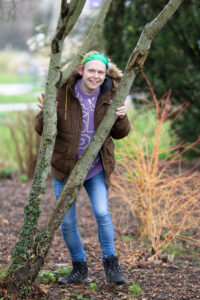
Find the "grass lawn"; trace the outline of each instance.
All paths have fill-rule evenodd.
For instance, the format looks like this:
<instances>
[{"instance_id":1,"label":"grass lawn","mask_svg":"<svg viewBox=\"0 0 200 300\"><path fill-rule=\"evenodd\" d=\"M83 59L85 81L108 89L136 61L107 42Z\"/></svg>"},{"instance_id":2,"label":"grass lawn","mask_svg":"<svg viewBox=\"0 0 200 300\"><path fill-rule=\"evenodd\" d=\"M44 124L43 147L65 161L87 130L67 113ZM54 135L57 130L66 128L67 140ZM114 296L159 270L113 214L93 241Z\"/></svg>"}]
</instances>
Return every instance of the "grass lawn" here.
<instances>
[{"instance_id":1,"label":"grass lawn","mask_svg":"<svg viewBox=\"0 0 200 300\"><path fill-rule=\"evenodd\" d=\"M37 102L37 95L39 95L42 90L43 89L37 88L36 88L30 93L29 93L21 95L10 95L6 96L4 95L0 95L0 104L18 103L30 103Z\"/></svg>"},{"instance_id":2,"label":"grass lawn","mask_svg":"<svg viewBox=\"0 0 200 300\"><path fill-rule=\"evenodd\" d=\"M37 102L37 95L41 93L40 92L44 90L44 86L43 88L42 85L43 84L37 83L33 89L32 91L22 95L1 95L0 93L0 104L19 103L26 103ZM0 72L0 84L22 84L31 83L30 80L31 80L30 75L26 75L26 74L19 77L17 74L5 72L6 73Z\"/></svg>"},{"instance_id":3,"label":"grass lawn","mask_svg":"<svg viewBox=\"0 0 200 300\"><path fill-rule=\"evenodd\" d=\"M19 84L24 83L30 83L30 75L26 74L22 75L19 76L18 74L5 72L0 72L0 84L10 84L8 83L12 84L21 83Z\"/></svg>"},{"instance_id":4,"label":"grass lawn","mask_svg":"<svg viewBox=\"0 0 200 300\"><path fill-rule=\"evenodd\" d=\"M151 155L154 151L155 144L156 138L155 134L157 125L156 116L154 110L150 109L146 111L142 110L136 111L138 110L129 110L128 115L132 125L131 130L128 136L122 140L114 140L115 146L115 156L118 161L122 158L120 153L126 153L127 146L130 150L130 154L134 155L134 151L130 149L133 141L135 145L142 145L142 150L145 155ZM171 131L170 127L170 123L168 120L162 125L161 132L161 138L159 146L159 159L166 159L170 152L171 145L175 143L175 139L170 131Z\"/></svg>"},{"instance_id":5,"label":"grass lawn","mask_svg":"<svg viewBox=\"0 0 200 300\"><path fill-rule=\"evenodd\" d=\"M5 123L10 122L16 119L16 112L2 112L0 115L0 167L4 166L9 163L12 167L16 168L17 165L15 155L15 147L13 142L7 125ZM151 111L145 114L141 114L137 115L136 111L130 111L130 116L134 119L135 125L137 129L137 133L139 137L139 140L142 144L144 136L148 136L149 138L148 143L149 141L149 154L152 153L154 144L155 136L155 115L153 116ZM115 140L116 152L115 150L116 157L116 161L120 161L121 157L119 150L122 150L122 152L126 152L126 145L129 147L131 145L131 141L135 141L136 144L138 141L136 140L135 131L132 129L128 137L122 140ZM170 144L172 143L172 139L169 133L169 124L165 123L163 130L163 135L161 139L160 148L160 158L163 159L170 153L165 152L165 149L169 149Z\"/></svg>"}]
</instances>

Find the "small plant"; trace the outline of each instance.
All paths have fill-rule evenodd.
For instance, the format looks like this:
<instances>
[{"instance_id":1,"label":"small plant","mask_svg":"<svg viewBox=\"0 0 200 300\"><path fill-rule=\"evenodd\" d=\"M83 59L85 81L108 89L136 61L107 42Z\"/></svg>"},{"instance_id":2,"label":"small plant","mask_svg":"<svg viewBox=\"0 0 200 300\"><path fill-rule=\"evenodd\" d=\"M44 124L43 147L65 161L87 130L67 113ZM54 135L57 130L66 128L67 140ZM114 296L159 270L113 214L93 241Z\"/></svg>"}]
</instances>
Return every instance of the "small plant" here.
<instances>
[{"instance_id":1,"label":"small plant","mask_svg":"<svg viewBox=\"0 0 200 300\"><path fill-rule=\"evenodd\" d=\"M96 290L97 289L97 285L94 283L90 283L90 289L92 290Z\"/></svg>"},{"instance_id":2,"label":"small plant","mask_svg":"<svg viewBox=\"0 0 200 300\"><path fill-rule=\"evenodd\" d=\"M58 267L56 271L54 272L60 275L66 275L70 273L71 272L71 268L62 267Z\"/></svg>"},{"instance_id":3,"label":"small plant","mask_svg":"<svg viewBox=\"0 0 200 300\"><path fill-rule=\"evenodd\" d=\"M19 177L19 181L22 182L27 182L28 180L28 178L26 174L21 174Z\"/></svg>"},{"instance_id":4,"label":"small plant","mask_svg":"<svg viewBox=\"0 0 200 300\"><path fill-rule=\"evenodd\" d=\"M7 269L5 268L1 268L0 271L0 278L2 279L6 277L6 275Z\"/></svg>"},{"instance_id":5,"label":"small plant","mask_svg":"<svg viewBox=\"0 0 200 300\"><path fill-rule=\"evenodd\" d=\"M124 236L123 238L126 243L131 243L129 242L133 241L133 237L129 236Z\"/></svg>"},{"instance_id":6,"label":"small plant","mask_svg":"<svg viewBox=\"0 0 200 300\"><path fill-rule=\"evenodd\" d=\"M38 278L41 283L51 283L56 282L56 278L54 273L49 271L43 271L45 272L41 272L39 275L39 278Z\"/></svg>"},{"instance_id":7,"label":"small plant","mask_svg":"<svg viewBox=\"0 0 200 300\"><path fill-rule=\"evenodd\" d=\"M13 171L11 167L9 166L6 167L1 169L0 170L0 178L7 178L11 179L12 177L12 171Z\"/></svg>"},{"instance_id":8,"label":"small plant","mask_svg":"<svg viewBox=\"0 0 200 300\"><path fill-rule=\"evenodd\" d=\"M143 291L137 283L136 283L130 286L130 290L132 295L137 296L145 293Z\"/></svg>"}]
</instances>

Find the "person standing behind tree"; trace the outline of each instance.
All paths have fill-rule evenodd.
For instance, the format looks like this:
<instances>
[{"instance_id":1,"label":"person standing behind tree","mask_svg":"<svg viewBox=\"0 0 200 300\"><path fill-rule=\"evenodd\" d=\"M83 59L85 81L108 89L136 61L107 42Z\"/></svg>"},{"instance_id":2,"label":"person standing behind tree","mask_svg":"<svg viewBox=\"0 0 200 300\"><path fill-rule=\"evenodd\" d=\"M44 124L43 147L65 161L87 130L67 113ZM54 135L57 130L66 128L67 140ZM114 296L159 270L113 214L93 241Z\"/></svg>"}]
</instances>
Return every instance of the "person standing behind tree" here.
<instances>
[{"instance_id":1,"label":"person standing behind tree","mask_svg":"<svg viewBox=\"0 0 200 300\"><path fill-rule=\"evenodd\" d=\"M85 151L110 105L123 73L113 64L109 62L107 57L103 54L94 51L85 55L76 72L58 89L56 102L57 110L57 134L51 162L54 190L57 200L77 160L79 160ZM125 104L117 109L116 114L118 117L111 130L104 142L90 169L84 182L84 186L89 196L98 227L98 237L102 251L103 263L107 280L122 285L125 281L125 277L120 268L114 246L114 232L113 225L108 205L108 189L110 185L110 176L114 168L114 145L112 139L121 139L128 135L130 128L130 124L125 111ZM86 260L86 255L77 225L76 212L76 200L64 217L61 226L63 237L71 256L73 269L70 274L60 278L58 283L65 284L70 284L78 282L88 277L88 268ZM39 102L38 106L42 109L36 118L36 130L41 136L43 127L43 111L42 113L44 94L38 97Z\"/></svg>"}]
</instances>

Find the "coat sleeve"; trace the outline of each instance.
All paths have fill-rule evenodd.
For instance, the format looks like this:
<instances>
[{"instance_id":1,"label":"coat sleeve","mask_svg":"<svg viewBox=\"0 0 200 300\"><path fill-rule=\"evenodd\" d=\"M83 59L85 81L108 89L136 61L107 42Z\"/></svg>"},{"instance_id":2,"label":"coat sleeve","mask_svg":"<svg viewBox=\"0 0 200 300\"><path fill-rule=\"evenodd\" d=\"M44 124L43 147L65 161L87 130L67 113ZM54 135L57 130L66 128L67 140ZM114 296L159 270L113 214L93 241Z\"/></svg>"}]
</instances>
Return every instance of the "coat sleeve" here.
<instances>
[{"instance_id":1,"label":"coat sleeve","mask_svg":"<svg viewBox=\"0 0 200 300\"><path fill-rule=\"evenodd\" d=\"M111 136L115 139L120 139L125 137L129 134L130 130L130 123L128 118L126 114L123 118L117 118L117 119L114 124L111 130Z\"/></svg>"},{"instance_id":2,"label":"coat sleeve","mask_svg":"<svg viewBox=\"0 0 200 300\"><path fill-rule=\"evenodd\" d=\"M43 127L43 111L41 110L37 115L35 121L35 128L36 132L40 135L42 135Z\"/></svg>"}]
</instances>

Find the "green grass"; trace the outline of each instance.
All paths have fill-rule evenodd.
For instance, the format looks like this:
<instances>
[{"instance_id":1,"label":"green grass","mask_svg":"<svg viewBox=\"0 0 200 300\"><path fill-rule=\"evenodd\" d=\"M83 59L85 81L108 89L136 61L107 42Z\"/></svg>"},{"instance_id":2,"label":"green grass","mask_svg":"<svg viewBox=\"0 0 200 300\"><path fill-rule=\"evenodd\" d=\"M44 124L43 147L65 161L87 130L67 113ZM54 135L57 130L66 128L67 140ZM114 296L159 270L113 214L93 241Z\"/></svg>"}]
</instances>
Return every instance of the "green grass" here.
<instances>
[{"instance_id":1,"label":"green grass","mask_svg":"<svg viewBox=\"0 0 200 300\"><path fill-rule=\"evenodd\" d=\"M197 248L192 247L188 247L188 243L184 243L183 241L180 241L176 243L171 242L168 246L163 249L163 253L164 252L172 256L174 260L175 264L182 266L186 265L188 263L182 259L184 258L195 260L197 265L200 265L200 254L199 256L200 251L200 247L195 247Z\"/></svg>"},{"instance_id":2,"label":"green grass","mask_svg":"<svg viewBox=\"0 0 200 300\"><path fill-rule=\"evenodd\" d=\"M37 102L37 95L39 95L41 91L41 89L37 88L38 89L34 89L31 93L29 93L22 95L11 95L7 96L3 95L0 95L0 104L4 104L21 103L30 103Z\"/></svg>"},{"instance_id":3,"label":"green grass","mask_svg":"<svg viewBox=\"0 0 200 300\"><path fill-rule=\"evenodd\" d=\"M16 112L0 112L0 146L1 144L0 151L0 170L2 166L5 168L10 167L16 169L17 165L15 155L15 151L13 141L12 141L8 127L5 123L16 119ZM144 136L145 135L149 136L152 144L155 136L154 132L155 118L152 112L147 112L143 114L137 115L135 111L133 111L128 113L131 115L132 114L139 136L139 140L140 138L141 142ZM163 138L161 142L161 147L160 151L162 152L162 159L165 154L167 157L168 153L164 150L169 147L170 143L172 143L172 139L168 131L169 129L169 124L166 124L165 127ZM135 140L135 133L133 129L128 137L123 140L115 141L116 148L116 160L119 161L121 156L117 153L117 149L120 148L123 152L124 147L124 143L128 142L128 138ZM25 102L25 95L17 97L18 101ZM27 97L26 100L32 101L37 98L29 94L30 98ZM14 102L14 96L9 99ZM150 144L148 149L152 149Z\"/></svg>"},{"instance_id":4,"label":"green grass","mask_svg":"<svg viewBox=\"0 0 200 300\"><path fill-rule=\"evenodd\" d=\"M37 94L38 96L42 90L43 92L44 88L41 83L37 82L39 83L35 84L33 89L31 92L21 95L1 95L0 93L0 104L17 103L25 103L36 102L37 100ZM0 84L18 84L31 83L31 76L26 74L19 77L17 74L8 72L0 72Z\"/></svg>"},{"instance_id":5,"label":"green grass","mask_svg":"<svg viewBox=\"0 0 200 300\"><path fill-rule=\"evenodd\" d=\"M22 75L19 76L18 74L9 72L0 72L0 84L12 84L21 83L19 84L24 83L30 83L31 81L30 75L26 74Z\"/></svg>"},{"instance_id":6,"label":"green grass","mask_svg":"<svg viewBox=\"0 0 200 300\"><path fill-rule=\"evenodd\" d=\"M132 125L133 125L130 132L128 136L122 140L114 140L115 147L116 160L120 162L121 156L118 151L125 153L125 145L129 145L130 140L136 142L134 143L142 145L143 152L150 155L154 152L155 139L156 119L155 112L149 109L145 111L129 110L128 115ZM171 145L175 143L175 139L171 133L170 135L170 122L166 121L162 126L162 132L160 145L159 150L159 159L165 159L169 156L170 152L169 150ZM148 144L148 152L146 147ZM131 153L134 155L133 150ZM138 139L136 138L138 134Z\"/></svg>"}]
</instances>

